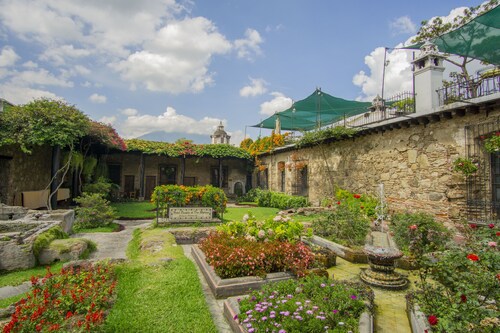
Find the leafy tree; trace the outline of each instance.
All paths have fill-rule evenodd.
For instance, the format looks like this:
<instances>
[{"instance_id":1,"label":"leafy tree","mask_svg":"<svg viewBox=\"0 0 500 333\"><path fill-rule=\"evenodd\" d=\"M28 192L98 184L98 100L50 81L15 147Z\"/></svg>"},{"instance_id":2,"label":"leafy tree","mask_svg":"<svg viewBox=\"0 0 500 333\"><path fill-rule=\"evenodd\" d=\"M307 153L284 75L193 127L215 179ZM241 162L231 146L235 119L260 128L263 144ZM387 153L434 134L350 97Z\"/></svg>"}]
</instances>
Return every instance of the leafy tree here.
<instances>
[{"instance_id":1,"label":"leafy tree","mask_svg":"<svg viewBox=\"0 0 500 333\"><path fill-rule=\"evenodd\" d=\"M464 10L463 14L454 18L452 22L444 22L442 18L437 17L430 21L425 20L421 22L421 26L417 34L416 38L411 41L414 43L421 43L435 39L444 34L463 26L476 17L492 9L498 5L498 0L490 0L485 4L481 5ZM467 51L471 46L473 41L479 38L484 38L484 29L469 25L467 28L466 33L461 35L461 40L455 41L460 44L460 48ZM458 82L463 81L471 84L472 82L466 65L475 59L465 56L458 56L458 60L446 58L445 60L456 66L461 70L461 74L454 74L455 77ZM469 85L474 97L474 85Z\"/></svg>"},{"instance_id":2,"label":"leafy tree","mask_svg":"<svg viewBox=\"0 0 500 333\"><path fill-rule=\"evenodd\" d=\"M63 101L42 98L24 105L16 106L7 109L0 114L0 146L10 144L18 144L24 153L31 153L33 147L43 145L58 146L62 148L71 147L76 141L87 133L89 125L89 118L74 106L70 105Z\"/></svg>"}]
</instances>

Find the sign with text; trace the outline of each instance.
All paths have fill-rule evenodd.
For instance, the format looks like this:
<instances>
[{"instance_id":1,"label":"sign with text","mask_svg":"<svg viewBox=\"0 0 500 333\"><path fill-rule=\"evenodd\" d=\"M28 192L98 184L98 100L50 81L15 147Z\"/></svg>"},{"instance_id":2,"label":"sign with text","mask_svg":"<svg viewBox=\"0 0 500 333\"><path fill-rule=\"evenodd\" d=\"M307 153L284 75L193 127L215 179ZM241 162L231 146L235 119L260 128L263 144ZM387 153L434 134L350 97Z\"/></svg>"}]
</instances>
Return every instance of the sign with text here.
<instances>
[{"instance_id":1,"label":"sign with text","mask_svg":"<svg viewBox=\"0 0 500 333\"><path fill-rule=\"evenodd\" d=\"M177 221L203 221L212 220L212 208L206 207L170 207L169 210L169 219Z\"/></svg>"}]
</instances>

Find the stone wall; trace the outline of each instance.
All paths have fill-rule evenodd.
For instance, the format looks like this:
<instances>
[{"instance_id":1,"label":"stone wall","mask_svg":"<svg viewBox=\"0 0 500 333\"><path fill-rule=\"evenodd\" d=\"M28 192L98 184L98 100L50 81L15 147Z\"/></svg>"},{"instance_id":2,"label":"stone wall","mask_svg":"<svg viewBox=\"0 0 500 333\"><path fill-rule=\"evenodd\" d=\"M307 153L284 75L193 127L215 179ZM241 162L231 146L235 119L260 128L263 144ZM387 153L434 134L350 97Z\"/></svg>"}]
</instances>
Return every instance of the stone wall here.
<instances>
[{"instance_id":1,"label":"stone wall","mask_svg":"<svg viewBox=\"0 0 500 333\"><path fill-rule=\"evenodd\" d=\"M0 150L0 202L10 205L21 205L21 192L26 191L35 191L45 189L50 180L52 151L50 147L46 146L40 147L34 147L31 154L25 154L18 147L8 146L2 146Z\"/></svg>"},{"instance_id":2,"label":"stone wall","mask_svg":"<svg viewBox=\"0 0 500 333\"><path fill-rule=\"evenodd\" d=\"M292 167L299 162L307 165L308 175L309 198L312 204L319 204L322 198L332 195L337 186L354 192L375 194L379 184L383 183L389 208L393 210L415 210L431 212L442 220L457 219L465 216L465 178L460 174L451 171L451 164L454 159L465 154L465 126L485 121L499 115L500 109L481 112L474 114L466 113L462 116L455 115L450 119L444 119L426 124L412 124L406 127L362 135L352 138L301 149L286 149L260 157L263 164L267 166L270 190L280 191L280 173L277 162L286 162L285 172L286 180L285 192L291 194L297 171Z\"/></svg>"}]
</instances>

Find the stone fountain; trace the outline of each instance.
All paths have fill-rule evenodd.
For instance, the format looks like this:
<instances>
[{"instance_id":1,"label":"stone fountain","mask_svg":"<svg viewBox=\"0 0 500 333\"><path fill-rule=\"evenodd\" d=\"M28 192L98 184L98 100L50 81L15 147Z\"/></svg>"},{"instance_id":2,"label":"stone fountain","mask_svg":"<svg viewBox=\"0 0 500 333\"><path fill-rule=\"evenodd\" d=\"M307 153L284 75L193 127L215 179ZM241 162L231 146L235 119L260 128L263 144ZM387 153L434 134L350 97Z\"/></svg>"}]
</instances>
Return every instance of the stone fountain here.
<instances>
[{"instance_id":1,"label":"stone fountain","mask_svg":"<svg viewBox=\"0 0 500 333\"><path fill-rule=\"evenodd\" d=\"M384 221L386 214L386 207L384 191L384 185L380 184L378 193L379 199L379 203L376 208L377 219L375 222L375 227L380 227L380 231L372 231L369 242L365 246L363 251L367 256L370 267L361 270L360 277L362 281L369 285L387 289L399 290L407 288L409 284L408 279L395 271L395 261L403 256L403 253L395 247L389 236L384 230Z\"/></svg>"},{"instance_id":2,"label":"stone fountain","mask_svg":"<svg viewBox=\"0 0 500 333\"><path fill-rule=\"evenodd\" d=\"M396 272L395 271L395 261L403 256L403 253L399 250L395 248L377 246L369 245L365 245L364 252L368 257L370 267L362 270L360 274L361 280L367 284L373 286L387 289L400 290L407 288L409 284L408 278Z\"/></svg>"}]
</instances>

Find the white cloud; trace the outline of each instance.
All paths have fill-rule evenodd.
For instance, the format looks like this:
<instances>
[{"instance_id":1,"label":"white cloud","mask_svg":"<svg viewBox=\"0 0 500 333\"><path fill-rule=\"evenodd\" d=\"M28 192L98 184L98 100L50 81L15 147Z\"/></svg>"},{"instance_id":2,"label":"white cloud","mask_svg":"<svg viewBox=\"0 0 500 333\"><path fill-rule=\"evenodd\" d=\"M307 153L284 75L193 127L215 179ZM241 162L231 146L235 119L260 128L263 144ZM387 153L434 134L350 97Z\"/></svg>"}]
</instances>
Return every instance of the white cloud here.
<instances>
[{"instance_id":1,"label":"white cloud","mask_svg":"<svg viewBox=\"0 0 500 333\"><path fill-rule=\"evenodd\" d=\"M413 23L409 16L403 16L396 19L390 23L390 27L394 35L403 34L414 34L417 32L417 28L414 22Z\"/></svg>"},{"instance_id":2,"label":"white cloud","mask_svg":"<svg viewBox=\"0 0 500 333\"><path fill-rule=\"evenodd\" d=\"M43 86L73 87L73 82L69 81L62 74L58 77L54 75L48 71L44 69L39 69L37 70L29 70L18 72L12 72L12 77L11 81L15 84L19 85L28 86L38 85Z\"/></svg>"},{"instance_id":3,"label":"white cloud","mask_svg":"<svg viewBox=\"0 0 500 333\"><path fill-rule=\"evenodd\" d=\"M262 52L260 46L263 40L258 31L250 28L245 31L245 39L238 39L234 41L234 45L237 52L237 56L240 58L244 58L250 60L252 60L255 55L260 55Z\"/></svg>"},{"instance_id":4,"label":"white cloud","mask_svg":"<svg viewBox=\"0 0 500 333\"><path fill-rule=\"evenodd\" d=\"M240 89L239 94L243 97L256 96L261 95L267 92L267 87L266 89L267 82L263 79L256 79L250 78L251 84L244 87Z\"/></svg>"},{"instance_id":5,"label":"white cloud","mask_svg":"<svg viewBox=\"0 0 500 333\"><path fill-rule=\"evenodd\" d=\"M103 116L98 120L99 122L112 125L113 124L116 122L117 118L116 116Z\"/></svg>"},{"instance_id":6,"label":"white cloud","mask_svg":"<svg viewBox=\"0 0 500 333\"><path fill-rule=\"evenodd\" d=\"M39 89L35 89L28 87L15 85L7 83L8 84L0 84L0 96L5 96L9 102L16 104L25 104L35 99L41 98L43 97L53 99L63 99L51 92Z\"/></svg>"},{"instance_id":7,"label":"white cloud","mask_svg":"<svg viewBox=\"0 0 500 333\"><path fill-rule=\"evenodd\" d=\"M167 133L178 132L190 134L202 134L211 135L213 132L213 128L220 124L221 119L205 117L200 120L198 120L177 113L175 109L171 107L167 107L165 112L159 116L151 115L138 115L128 116L126 120L122 124L120 132L125 137L130 138L139 137L149 133L163 131Z\"/></svg>"},{"instance_id":8,"label":"white cloud","mask_svg":"<svg viewBox=\"0 0 500 333\"><path fill-rule=\"evenodd\" d=\"M86 87L87 88L92 86L92 84L88 81L86 81L81 84L82 87Z\"/></svg>"},{"instance_id":9,"label":"white cloud","mask_svg":"<svg viewBox=\"0 0 500 333\"><path fill-rule=\"evenodd\" d=\"M14 65L20 58L11 46L5 46L0 52L0 67L8 67Z\"/></svg>"},{"instance_id":10,"label":"white cloud","mask_svg":"<svg viewBox=\"0 0 500 333\"><path fill-rule=\"evenodd\" d=\"M388 64L385 71L384 99L396 94L405 91L412 91L412 79L411 64L412 58L411 51L403 50L391 50L387 52ZM354 76L352 82L356 85L361 87L362 91L357 100L370 101L377 95L381 94L383 70L384 47L378 47L365 57L365 63L368 68L368 72L361 70ZM467 7L460 7L451 10L449 15L441 17L444 23L452 22L455 17L462 14ZM445 61L445 77L451 71L458 71L456 67ZM471 73L478 68L477 61L473 61L470 65ZM412 36L405 41L404 45L410 45L415 36ZM427 21L431 22L437 17L434 17ZM417 56L419 51L415 51ZM401 44L396 47L401 47Z\"/></svg>"},{"instance_id":11,"label":"white cloud","mask_svg":"<svg viewBox=\"0 0 500 333\"><path fill-rule=\"evenodd\" d=\"M26 68L31 68L29 69L37 68L38 66L38 64L32 61L29 61L25 62L22 66Z\"/></svg>"},{"instance_id":12,"label":"white cloud","mask_svg":"<svg viewBox=\"0 0 500 333\"><path fill-rule=\"evenodd\" d=\"M57 65L65 64L67 58L79 58L88 56L92 54L91 50L87 49L79 48L81 49L76 48L72 45L62 45L62 46L50 48L46 49L44 53L40 57L41 60L45 60L50 61Z\"/></svg>"},{"instance_id":13,"label":"white cloud","mask_svg":"<svg viewBox=\"0 0 500 333\"><path fill-rule=\"evenodd\" d=\"M276 112L283 111L291 107L293 103L292 99L279 92L273 92L269 95L273 95L273 99L269 101L265 102L260 105L260 114L266 115L268 116L272 115Z\"/></svg>"},{"instance_id":14,"label":"white cloud","mask_svg":"<svg viewBox=\"0 0 500 333\"><path fill-rule=\"evenodd\" d=\"M103 95L100 95L96 93L95 93L90 96L89 95L89 99L92 103L101 104L106 103L107 101L107 97Z\"/></svg>"},{"instance_id":15,"label":"white cloud","mask_svg":"<svg viewBox=\"0 0 500 333\"><path fill-rule=\"evenodd\" d=\"M387 51L387 58L388 64L385 69L385 76L384 97L386 98L403 91L412 91L411 51L402 50ZM383 71L384 47L378 47L367 56L365 56L365 63L369 69L369 74L361 71L353 77L353 83L362 88L362 95L358 99L367 101L371 101L377 94L381 95Z\"/></svg>"},{"instance_id":16,"label":"white cloud","mask_svg":"<svg viewBox=\"0 0 500 333\"><path fill-rule=\"evenodd\" d=\"M138 110L133 108L127 108L119 111L124 115L129 116L136 116L138 114Z\"/></svg>"},{"instance_id":17,"label":"white cloud","mask_svg":"<svg viewBox=\"0 0 500 333\"><path fill-rule=\"evenodd\" d=\"M238 130L233 132L229 132L227 133L231 136L230 141L231 145L233 145L239 147L239 146L241 142L244 138L244 132L240 130Z\"/></svg>"},{"instance_id":18,"label":"white cloud","mask_svg":"<svg viewBox=\"0 0 500 333\"><path fill-rule=\"evenodd\" d=\"M198 92L202 90L213 82L212 75L207 69L213 55L227 53L231 47L230 42L218 32L214 24L209 20L202 17L186 19L169 24L158 31L154 39L146 43L143 50L133 53L125 60L114 63L110 66L121 74L121 78L135 85L144 85L148 90L157 91L164 91L172 93L179 93L187 91Z\"/></svg>"}]
</instances>

